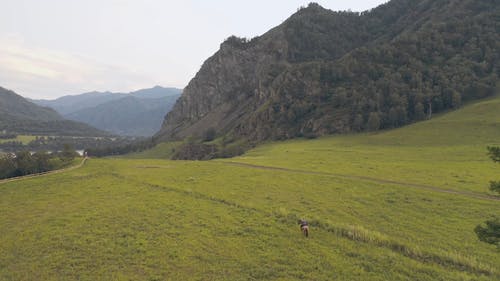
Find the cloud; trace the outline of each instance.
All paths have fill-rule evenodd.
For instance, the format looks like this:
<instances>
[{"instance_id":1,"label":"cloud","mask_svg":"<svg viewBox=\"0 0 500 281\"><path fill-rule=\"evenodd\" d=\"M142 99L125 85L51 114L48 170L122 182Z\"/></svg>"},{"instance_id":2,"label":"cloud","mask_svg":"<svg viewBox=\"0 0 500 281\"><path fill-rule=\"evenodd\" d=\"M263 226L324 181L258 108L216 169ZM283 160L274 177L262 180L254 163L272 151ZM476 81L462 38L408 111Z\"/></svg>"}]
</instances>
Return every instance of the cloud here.
<instances>
[{"instance_id":1,"label":"cloud","mask_svg":"<svg viewBox=\"0 0 500 281\"><path fill-rule=\"evenodd\" d=\"M123 66L102 63L81 55L30 46L28 46L22 39L10 36L0 40L0 86L14 90L21 95L33 98L54 98L62 95L75 94L96 90L109 90L126 92L140 88L154 86L155 82L152 78Z\"/></svg>"}]
</instances>

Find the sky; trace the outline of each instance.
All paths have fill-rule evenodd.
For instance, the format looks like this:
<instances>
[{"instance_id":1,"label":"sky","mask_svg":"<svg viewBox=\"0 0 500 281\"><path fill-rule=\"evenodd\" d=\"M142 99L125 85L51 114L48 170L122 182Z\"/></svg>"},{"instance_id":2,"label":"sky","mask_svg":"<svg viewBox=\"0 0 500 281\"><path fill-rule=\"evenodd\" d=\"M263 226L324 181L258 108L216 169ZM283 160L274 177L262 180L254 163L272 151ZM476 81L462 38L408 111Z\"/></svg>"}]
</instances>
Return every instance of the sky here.
<instances>
[{"instance_id":1,"label":"sky","mask_svg":"<svg viewBox=\"0 0 500 281\"><path fill-rule=\"evenodd\" d=\"M0 12L0 86L14 91L22 96L37 99L48 99L94 91L128 92L157 85L184 88L197 72L204 61L218 50L221 42L232 35L249 38L261 35L284 21L302 6L306 6L311 1L295 0L255 0L251 1L229 0L186 0L180 1L158 0L2 0ZM365 11L388 1L380 0L315 1L324 7L333 10Z\"/></svg>"}]
</instances>

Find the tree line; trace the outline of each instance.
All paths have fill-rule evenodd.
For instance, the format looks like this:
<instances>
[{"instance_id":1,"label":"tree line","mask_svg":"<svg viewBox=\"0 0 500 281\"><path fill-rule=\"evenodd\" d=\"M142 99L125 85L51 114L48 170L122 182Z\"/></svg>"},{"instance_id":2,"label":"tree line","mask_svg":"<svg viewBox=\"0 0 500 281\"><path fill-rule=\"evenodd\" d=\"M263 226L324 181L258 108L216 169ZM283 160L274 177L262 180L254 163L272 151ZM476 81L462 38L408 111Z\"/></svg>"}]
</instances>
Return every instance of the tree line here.
<instances>
[{"instance_id":1,"label":"tree line","mask_svg":"<svg viewBox=\"0 0 500 281\"><path fill-rule=\"evenodd\" d=\"M6 154L0 157L0 179L3 179L40 173L46 172L64 167L72 163L73 159L79 155L71 146L66 145L62 152L50 153L43 151L32 153L26 150L13 153Z\"/></svg>"},{"instance_id":2,"label":"tree line","mask_svg":"<svg viewBox=\"0 0 500 281\"><path fill-rule=\"evenodd\" d=\"M95 147L86 148L85 152L88 156L97 157L101 157L118 155L122 155L135 152L140 152L152 148L156 144L152 138L140 139L128 139L124 138L115 141L101 146Z\"/></svg>"},{"instance_id":3,"label":"tree line","mask_svg":"<svg viewBox=\"0 0 500 281\"><path fill-rule=\"evenodd\" d=\"M79 137L57 136L36 136L34 140L31 141L27 144L23 144L22 142L14 140L0 143L0 149L6 152L13 152L26 150L31 151L61 151L66 144L78 150L104 151L111 150L110 148L117 147L121 147L149 140L145 138L129 137Z\"/></svg>"}]
</instances>

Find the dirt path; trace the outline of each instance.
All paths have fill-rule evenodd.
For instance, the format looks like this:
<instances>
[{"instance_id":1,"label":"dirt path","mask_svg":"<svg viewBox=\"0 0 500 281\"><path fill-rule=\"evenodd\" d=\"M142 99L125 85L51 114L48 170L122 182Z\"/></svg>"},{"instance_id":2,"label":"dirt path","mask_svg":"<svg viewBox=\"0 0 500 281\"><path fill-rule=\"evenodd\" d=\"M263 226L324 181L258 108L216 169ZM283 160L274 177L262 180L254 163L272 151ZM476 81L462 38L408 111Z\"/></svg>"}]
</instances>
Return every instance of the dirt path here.
<instances>
[{"instance_id":1,"label":"dirt path","mask_svg":"<svg viewBox=\"0 0 500 281\"><path fill-rule=\"evenodd\" d=\"M272 170L304 174L315 175L328 176L332 177L352 179L368 181L385 184L397 185L398 186L413 188L432 191L451 194L460 195L472 198L484 200L495 201L500 201L500 197L472 192L447 189L434 186L419 184L400 182L391 180L387 180L363 176L349 175L332 173L324 172L317 172L304 170L285 168L268 166L264 166L244 163L239 162L235 162L217 161L218 163L222 163L230 165L244 167L267 170Z\"/></svg>"},{"instance_id":2,"label":"dirt path","mask_svg":"<svg viewBox=\"0 0 500 281\"><path fill-rule=\"evenodd\" d=\"M23 176L11 178L0 180L0 184L27 179L30 178L34 178L42 176L48 176L46 175L56 174L73 170L77 169L83 166L87 160L88 158L86 157L82 159L82 161L78 165L69 167L67 168L41 173L34 174Z\"/></svg>"}]
</instances>

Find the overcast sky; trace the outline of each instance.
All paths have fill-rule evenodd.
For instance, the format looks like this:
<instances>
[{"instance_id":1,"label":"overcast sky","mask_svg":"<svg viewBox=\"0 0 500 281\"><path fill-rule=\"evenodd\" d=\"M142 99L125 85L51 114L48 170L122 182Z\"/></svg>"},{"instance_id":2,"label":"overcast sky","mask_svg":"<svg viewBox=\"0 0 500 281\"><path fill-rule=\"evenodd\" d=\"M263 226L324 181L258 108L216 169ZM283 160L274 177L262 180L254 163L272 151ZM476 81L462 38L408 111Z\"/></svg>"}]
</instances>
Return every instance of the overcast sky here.
<instances>
[{"instance_id":1,"label":"overcast sky","mask_svg":"<svg viewBox=\"0 0 500 281\"><path fill-rule=\"evenodd\" d=\"M33 98L54 98L65 95L96 91L128 92L157 85L183 88L196 73L207 58L217 51L221 42L231 35L250 38L261 34L284 21L301 6L306 6L309 1L295 0L254 0L250 1L228 0L187 0L181 1L155 0L2 0L0 11L0 86L13 90L23 96ZM365 11L388 1L380 0L315 1L324 7L333 10Z\"/></svg>"}]
</instances>

